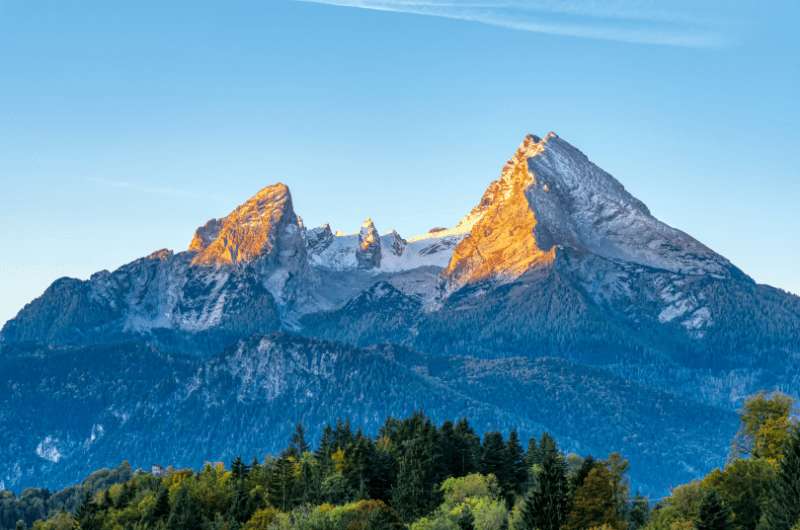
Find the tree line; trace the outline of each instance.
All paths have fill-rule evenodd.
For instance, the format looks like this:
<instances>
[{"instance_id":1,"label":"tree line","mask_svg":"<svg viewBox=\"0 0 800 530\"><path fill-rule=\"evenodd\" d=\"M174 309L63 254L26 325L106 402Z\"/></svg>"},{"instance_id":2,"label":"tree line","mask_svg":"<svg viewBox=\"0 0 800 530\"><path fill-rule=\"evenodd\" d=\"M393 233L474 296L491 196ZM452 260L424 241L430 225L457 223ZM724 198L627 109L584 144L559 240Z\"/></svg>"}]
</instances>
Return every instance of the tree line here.
<instances>
[{"instance_id":1,"label":"tree line","mask_svg":"<svg viewBox=\"0 0 800 530\"><path fill-rule=\"evenodd\" d=\"M247 463L238 457L228 466L208 463L201 471L168 469L161 473L134 471L127 465L95 473L82 484L51 495L47 490L28 489L19 496L0 491L0 529L18 530L215 529L274 530L394 529L427 530L725 530L800 530L800 432L792 418L793 402L788 396L759 394L748 400L741 413L741 427L733 443L727 465L698 481L675 488L670 496L653 505L647 498L632 494L627 476L628 462L618 453L604 459L563 453L550 435L532 438L524 446L515 430L506 435L490 431L479 437L466 419L436 425L421 412L404 419L388 418L375 436L366 435L343 420L326 427L315 449L307 442L302 425L298 425L286 449L276 456Z\"/></svg>"}]
</instances>

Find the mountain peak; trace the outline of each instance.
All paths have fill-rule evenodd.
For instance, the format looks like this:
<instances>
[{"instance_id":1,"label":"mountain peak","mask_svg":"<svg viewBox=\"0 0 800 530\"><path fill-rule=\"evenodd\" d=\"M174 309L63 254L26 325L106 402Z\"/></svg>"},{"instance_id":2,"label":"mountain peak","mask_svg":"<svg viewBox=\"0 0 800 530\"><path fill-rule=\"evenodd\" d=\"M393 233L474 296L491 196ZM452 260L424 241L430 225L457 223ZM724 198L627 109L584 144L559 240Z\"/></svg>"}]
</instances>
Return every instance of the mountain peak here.
<instances>
[{"instance_id":1,"label":"mountain peak","mask_svg":"<svg viewBox=\"0 0 800 530\"><path fill-rule=\"evenodd\" d=\"M301 231L299 221L293 209L291 195L288 187L281 182L263 188L224 218L210 220L204 225L198 228L189 246L189 250L196 253L192 263L206 265L229 265L247 262L271 252L284 232L291 233Z\"/></svg>"},{"instance_id":2,"label":"mountain peak","mask_svg":"<svg viewBox=\"0 0 800 530\"><path fill-rule=\"evenodd\" d=\"M459 225L469 226L469 233L456 245L447 268L443 272L449 291L453 291L466 284L491 279L513 279L539 264L551 263L555 258L555 250L551 245L545 249L537 240L535 230L538 220L527 199L526 192L535 182L535 177L528 169L528 160L544 152L546 142L533 135L527 135L514 154L502 168L500 177L489 185L479 203Z\"/></svg>"},{"instance_id":3,"label":"mountain peak","mask_svg":"<svg viewBox=\"0 0 800 530\"><path fill-rule=\"evenodd\" d=\"M368 217L362 224L360 230L358 248L356 252L357 261L359 268L368 269L379 268L381 261L381 244L379 234L371 218Z\"/></svg>"},{"instance_id":4,"label":"mountain peak","mask_svg":"<svg viewBox=\"0 0 800 530\"><path fill-rule=\"evenodd\" d=\"M457 246L443 274L451 291L466 283L490 279L514 279L533 267L553 262L557 247L571 248L610 259L681 273L726 275L730 265L726 260L686 234L655 219L644 204L633 196L612 176L594 164L580 151L551 131L543 138L528 134L501 170L500 177L489 185L480 202L458 226L469 233Z\"/></svg>"}]
</instances>

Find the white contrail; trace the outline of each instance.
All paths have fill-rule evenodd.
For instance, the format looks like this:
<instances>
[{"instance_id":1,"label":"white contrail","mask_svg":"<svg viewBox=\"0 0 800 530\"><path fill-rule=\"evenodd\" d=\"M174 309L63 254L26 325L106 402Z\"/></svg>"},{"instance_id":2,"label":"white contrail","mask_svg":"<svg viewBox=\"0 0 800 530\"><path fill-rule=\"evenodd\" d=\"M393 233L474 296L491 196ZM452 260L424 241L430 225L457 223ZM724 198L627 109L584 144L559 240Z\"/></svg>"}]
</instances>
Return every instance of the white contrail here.
<instances>
[{"instance_id":1,"label":"white contrail","mask_svg":"<svg viewBox=\"0 0 800 530\"><path fill-rule=\"evenodd\" d=\"M302 2L389 12L414 14L474 22L511 29L546 34L647 44L689 47L717 47L723 44L722 37L708 28L701 20L685 14L664 10L645 2L615 1L600 2L590 1L546 1L537 0L523 1L503 0L493 1L381 0L295 0Z\"/></svg>"}]
</instances>

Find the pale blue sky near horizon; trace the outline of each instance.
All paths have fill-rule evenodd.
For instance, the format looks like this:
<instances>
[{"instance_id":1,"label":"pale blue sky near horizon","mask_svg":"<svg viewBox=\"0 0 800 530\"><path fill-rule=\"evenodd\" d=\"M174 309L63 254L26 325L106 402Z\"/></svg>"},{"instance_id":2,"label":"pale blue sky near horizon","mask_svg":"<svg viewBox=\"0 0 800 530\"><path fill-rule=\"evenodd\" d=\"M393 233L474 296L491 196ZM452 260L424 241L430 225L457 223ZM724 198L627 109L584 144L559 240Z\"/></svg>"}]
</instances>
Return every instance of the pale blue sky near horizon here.
<instances>
[{"instance_id":1,"label":"pale blue sky near horizon","mask_svg":"<svg viewBox=\"0 0 800 530\"><path fill-rule=\"evenodd\" d=\"M291 187L296 210L310 227L329 221L333 228L351 232L369 215L382 233L394 227L405 236L433 227L453 224L473 206L526 133L555 131L620 180L662 220L687 232L726 257L757 280L800 294L800 103L800 38L796 29L800 6L797 2L508 0L500 1L388 0L103 2L0 0L0 307L0 325L60 276L88 277L94 271L114 268L160 248L185 249L197 225L224 215L263 186L281 180Z\"/></svg>"}]
</instances>

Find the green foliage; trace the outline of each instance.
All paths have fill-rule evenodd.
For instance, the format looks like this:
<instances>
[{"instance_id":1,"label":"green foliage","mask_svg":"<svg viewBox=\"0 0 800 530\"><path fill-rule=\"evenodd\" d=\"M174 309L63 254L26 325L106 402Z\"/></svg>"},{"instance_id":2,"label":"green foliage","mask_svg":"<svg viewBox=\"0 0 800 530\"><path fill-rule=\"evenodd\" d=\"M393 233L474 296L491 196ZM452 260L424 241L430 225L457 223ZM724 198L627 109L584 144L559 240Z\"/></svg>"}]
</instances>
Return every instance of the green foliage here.
<instances>
[{"instance_id":1,"label":"green foliage","mask_svg":"<svg viewBox=\"0 0 800 530\"><path fill-rule=\"evenodd\" d=\"M794 400L789 396L779 393L768 394L759 393L747 400L740 415L741 421L740 429L732 445L732 458L751 456L757 458L763 458L776 462L780 459L789 437L790 418L794 405Z\"/></svg>"},{"instance_id":2,"label":"green foliage","mask_svg":"<svg viewBox=\"0 0 800 530\"><path fill-rule=\"evenodd\" d=\"M566 523L569 498L565 463L554 442L551 438L543 436L538 448L534 466L537 470L534 485L529 492L522 507L522 527L527 530L558 530Z\"/></svg>"},{"instance_id":3,"label":"green foliage","mask_svg":"<svg viewBox=\"0 0 800 530\"><path fill-rule=\"evenodd\" d=\"M763 507L768 499L771 486L776 474L773 464L765 459L756 458L752 459L738 459L731 462L722 470L716 470L709 474L703 481L704 487L715 490L731 511L734 527L743 530L755 530L761 517Z\"/></svg>"},{"instance_id":4,"label":"green foliage","mask_svg":"<svg viewBox=\"0 0 800 530\"><path fill-rule=\"evenodd\" d=\"M699 509L696 525L697 530L729 530L732 526L729 510L715 490L710 490L705 495Z\"/></svg>"},{"instance_id":5,"label":"green foliage","mask_svg":"<svg viewBox=\"0 0 800 530\"><path fill-rule=\"evenodd\" d=\"M387 530L406 526L419 530L448 527L455 530L554 529L567 522L568 506L602 504L608 512L618 515L619 495L627 495L626 461L613 455L603 463L575 458L588 473L567 472L564 457L549 435L528 444L529 450L524 452L517 433L488 432L482 443L465 419L436 426L420 412L404 419L389 418L374 438L352 430L346 421L325 428L315 451L307 444L302 427L298 425L286 449L277 456L246 464L237 456L227 470L223 464L208 464L200 471L168 469L157 476L141 471L132 472L129 465L92 475L83 485L54 494L41 490L26 491L18 498L9 492L0 492L1 530L32 528L39 530L118 530L127 529L271 530L294 529L323 530ZM616 524L617 519L608 516L585 521ZM33 509L29 515L19 509Z\"/></svg>"},{"instance_id":6,"label":"green foliage","mask_svg":"<svg viewBox=\"0 0 800 530\"><path fill-rule=\"evenodd\" d=\"M773 484L761 523L761 528L768 530L788 530L794 526L800 524L800 429L794 429L780 462L780 466Z\"/></svg>"},{"instance_id":7,"label":"green foliage","mask_svg":"<svg viewBox=\"0 0 800 530\"><path fill-rule=\"evenodd\" d=\"M615 529L625 528L625 523L619 512L615 494L612 474L606 466L600 465L594 465L576 491L566 525L566 530L580 530L606 524Z\"/></svg>"},{"instance_id":8,"label":"green foliage","mask_svg":"<svg viewBox=\"0 0 800 530\"><path fill-rule=\"evenodd\" d=\"M411 525L412 530L452 529L457 530L501 530L507 526L508 511L501 496L501 490L496 477L492 475L471 474L464 477L452 477L445 480L441 487L443 502L433 514L418 520Z\"/></svg>"}]
</instances>

